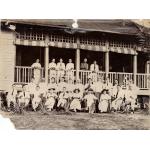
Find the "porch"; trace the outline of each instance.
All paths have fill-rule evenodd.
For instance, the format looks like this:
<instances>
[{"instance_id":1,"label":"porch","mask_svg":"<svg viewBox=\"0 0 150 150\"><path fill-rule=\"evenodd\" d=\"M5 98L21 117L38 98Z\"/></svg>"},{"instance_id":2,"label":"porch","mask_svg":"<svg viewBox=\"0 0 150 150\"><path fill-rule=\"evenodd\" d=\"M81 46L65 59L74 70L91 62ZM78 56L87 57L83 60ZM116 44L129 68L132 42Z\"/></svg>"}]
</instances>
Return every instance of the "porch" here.
<instances>
[{"instance_id":1,"label":"porch","mask_svg":"<svg viewBox=\"0 0 150 150\"><path fill-rule=\"evenodd\" d=\"M108 75L109 78L112 84L116 78L120 84L122 83L125 78L131 79L134 80L134 77L136 80L136 84L139 88L141 90L150 90L150 74L142 73L138 73L137 72L136 77L134 75L134 73L116 72L109 72ZM26 84L30 82L33 74L32 69L31 67L23 66L16 66L15 69L15 76L14 83L21 84ZM75 78L78 73L79 80L80 78L82 84L86 84L88 82L88 78L91 73L91 71L79 70L80 71L74 70L73 71L74 76ZM100 71L96 74L99 76L104 77L106 76L106 72L102 71ZM45 71L43 67L41 70L41 78L44 79L45 79ZM65 75L67 75L67 71L65 71ZM64 77L67 79L67 76ZM50 82L50 80L47 81Z\"/></svg>"}]
</instances>

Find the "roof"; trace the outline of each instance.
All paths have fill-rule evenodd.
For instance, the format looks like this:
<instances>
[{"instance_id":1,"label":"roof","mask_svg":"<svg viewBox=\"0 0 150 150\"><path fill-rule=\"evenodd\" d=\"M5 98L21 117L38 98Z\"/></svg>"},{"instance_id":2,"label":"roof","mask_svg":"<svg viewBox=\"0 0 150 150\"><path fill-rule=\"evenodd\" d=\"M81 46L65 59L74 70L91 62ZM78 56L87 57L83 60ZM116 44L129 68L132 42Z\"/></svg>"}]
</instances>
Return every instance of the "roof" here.
<instances>
[{"instance_id":1,"label":"roof","mask_svg":"<svg viewBox=\"0 0 150 150\"><path fill-rule=\"evenodd\" d=\"M79 19L78 22L78 30L91 31L109 32L110 33L124 34L135 35L139 32L139 28L136 25L136 23L130 20L116 20L118 19L111 20L107 20L89 19ZM71 19L6 19L8 20L4 19L1 21L8 21L12 23L19 24L37 25L40 26L54 27L59 28L70 28L72 29L73 20Z\"/></svg>"}]
</instances>

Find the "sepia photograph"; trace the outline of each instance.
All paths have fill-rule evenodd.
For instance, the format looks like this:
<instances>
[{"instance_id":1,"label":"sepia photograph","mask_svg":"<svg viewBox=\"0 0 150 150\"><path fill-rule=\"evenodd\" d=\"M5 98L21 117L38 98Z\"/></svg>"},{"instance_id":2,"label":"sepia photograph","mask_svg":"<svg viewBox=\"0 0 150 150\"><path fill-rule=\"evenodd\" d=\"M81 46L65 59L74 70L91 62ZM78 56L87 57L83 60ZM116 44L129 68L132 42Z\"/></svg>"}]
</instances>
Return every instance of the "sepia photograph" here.
<instances>
[{"instance_id":1,"label":"sepia photograph","mask_svg":"<svg viewBox=\"0 0 150 150\"><path fill-rule=\"evenodd\" d=\"M1 19L0 22L0 117L9 118L12 126L19 130L150 130L150 19Z\"/></svg>"}]
</instances>

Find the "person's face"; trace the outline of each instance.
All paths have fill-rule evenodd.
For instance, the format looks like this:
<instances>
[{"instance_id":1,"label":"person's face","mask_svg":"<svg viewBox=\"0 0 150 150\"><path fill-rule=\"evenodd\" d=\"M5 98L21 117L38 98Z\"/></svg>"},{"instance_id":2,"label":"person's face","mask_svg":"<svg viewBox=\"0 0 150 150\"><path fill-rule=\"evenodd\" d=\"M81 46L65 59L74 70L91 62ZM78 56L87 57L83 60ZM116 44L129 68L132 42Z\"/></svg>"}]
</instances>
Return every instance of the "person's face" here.
<instances>
[{"instance_id":1,"label":"person's face","mask_svg":"<svg viewBox=\"0 0 150 150\"><path fill-rule=\"evenodd\" d=\"M52 83L55 83L55 79L53 77L51 80Z\"/></svg>"},{"instance_id":2,"label":"person's face","mask_svg":"<svg viewBox=\"0 0 150 150\"><path fill-rule=\"evenodd\" d=\"M106 91L104 91L103 94L106 94Z\"/></svg>"},{"instance_id":3,"label":"person's face","mask_svg":"<svg viewBox=\"0 0 150 150\"><path fill-rule=\"evenodd\" d=\"M55 59L52 59L52 62L55 63Z\"/></svg>"},{"instance_id":4,"label":"person's face","mask_svg":"<svg viewBox=\"0 0 150 150\"><path fill-rule=\"evenodd\" d=\"M115 84L118 84L118 80L115 80Z\"/></svg>"},{"instance_id":5,"label":"person's face","mask_svg":"<svg viewBox=\"0 0 150 150\"><path fill-rule=\"evenodd\" d=\"M64 60L60 59L60 63L64 62L62 61Z\"/></svg>"},{"instance_id":6,"label":"person's face","mask_svg":"<svg viewBox=\"0 0 150 150\"><path fill-rule=\"evenodd\" d=\"M36 90L39 91L40 87L38 86L37 85Z\"/></svg>"},{"instance_id":7,"label":"person's face","mask_svg":"<svg viewBox=\"0 0 150 150\"><path fill-rule=\"evenodd\" d=\"M61 82L64 82L64 78L61 78Z\"/></svg>"},{"instance_id":8,"label":"person's face","mask_svg":"<svg viewBox=\"0 0 150 150\"><path fill-rule=\"evenodd\" d=\"M72 59L69 59L69 63L72 63Z\"/></svg>"},{"instance_id":9,"label":"person's face","mask_svg":"<svg viewBox=\"0 0 150 150\"><path fill-rule=\"evenodd\" d=\"M26 87L24 85L23 90L24 91L26 91Z\"/></svg>"},{"instance_id":10,"label":"person's face","mask_svg":"<svg viewBox=\"0 0 150 150\"><path fill-rule=\"evenodd\" d=\"M37 58L36 63L39 63L39 59L38 60Z\"/></svg>"},{"instance_id":11,"label":"person's face","mask_svg":"<svg viewBox=\"0 0 150 150\"><path fill-rule=\"evenodd\" d=\"M51 89L50 88L49 93L53 93L53 89Z\"/></svg>"},{"instance_id":12,"label":"person's face","mask_svg":"<svg viewBox=\"0 0 150 150\"><path fill-rule=\"evenodd\" d=\"M92 82L92 80L90 79L88 81L90 85Z\"/></svg>"},{"instance_id":13,"label":"person's face","mask_svg":"<svg viewBox=\"0 0 150 150\"><path fill-rule=\"evenodd\" d=\"M87 63L87 59L85 57L84 62Z\"/></svg>"},{"instance_id":14,"label":"person's face","mask_svg":"<svg viewBox=\"0 0 150 150\"><path fill-rule=\"evenodd\" d=\"M95 62L94 60L94 64L97 64L96 60Z\"/></svg>"},{"instance_id":15,"label":"person's face","mask_svg":"<svg viewBox=\"0 0 150 150\"><path fill-rule=\"evenodd\" d=\"M66 92L66 87L63 87L63 92Z\"/></svg>"}]
</instances>

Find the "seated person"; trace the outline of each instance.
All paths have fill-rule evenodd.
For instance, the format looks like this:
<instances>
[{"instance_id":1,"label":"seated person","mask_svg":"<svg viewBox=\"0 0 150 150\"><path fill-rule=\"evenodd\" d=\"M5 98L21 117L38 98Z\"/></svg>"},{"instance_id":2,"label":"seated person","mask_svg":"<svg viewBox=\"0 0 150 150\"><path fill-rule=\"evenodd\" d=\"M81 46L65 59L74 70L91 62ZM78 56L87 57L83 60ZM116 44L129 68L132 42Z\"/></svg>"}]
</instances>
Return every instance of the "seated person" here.
<instances>
[{"instance_id":1,"label":"seated person","mask_svg":"<svg viewBox=\"0 0 150 150\"><path fill-rule=\"evenodd\" d=\"M81 106L82 94L80 93L80 89L76 89L78 88L74 89L74 90L72 98L73 96L73 100L70 105L70 110L74 110L75 113L77 110L81 110Z\"/></svg>"},{"instance_id":2,"label":"seated person","mask_svg":"<svg viewBox=\"0 0 150 150\"><path fill-rule=\"evenodd\" d=\"M93 114L95 110L95 102L97 99L97 98L94 94L93 89L89 88L88 91L88 92L84 97L83 99L85 99L87 104L86 109L86 111L87 109L89 113Z\"/></svg>"},{"instance_id":3,"label":"seated person","mask_svg":"<svg viewBox=\"0 0 150 150\"><path fill-rule=\"evenodd\" d=\"M47 111L51 111L54 107L56 100L57 96L55 92L54 93L55 88L52 88L52 87L48 89L48 93L46 95L46 100L45 104Z\"/></svg>"},{"instance_id":4,"label":"seated person","mask_svg":"<svg viewBox=\"0 0 150 150\"><path fill-rule=\"evenodd\" d=\"M7 104L7 108L9 112L10 111L11 105L12 104L14 108L16 104L16 100L17 90L15 89L15 85L13 84L10 90L9 92L8 90L8 93L6 97Z\"/></svg>"},{"instance_id":5,"label":"seated person","mask_svg":"<svg viewBox=\"0 0 150 150\"><path fill-rule=\"evenodd\" d=\"M39 85L38 87L37 85L36 88L34 92L34 95L32 96L34 96L32 100L32 107L34 111L36 111L40 104L42 100L41 95L42 95L40 89Z\"/></svg>"},{"instance_id":6,"label":"seated person","mask_svg":"<svg viewBox=\"0 0 150 150\"><path fill-rule=\"evenodd\" d=\"M99 108L100 112L108 112L109 103L111 99L110 95L108 94L106 89L105 88L102 92L101 97L100 95Z\"/></svg>"},{"instance_id":7,"label":"seated person","mask_svg":"<svg viewBox=\"0 0 150 150\"><path fill-rule=\"evenodd\" d=\"M118 85L117 88L117 92L115 96L115 98L112 102L111 108L115 111L120 111L122 106L125 94L120 85Z\"/></svg>"},{"instance_id":8,"label":"seated person","mask_svg":"<svg viewBox=\"0 0 150 150\"><path fill-rule=\"evenodd\" d=\"M30 98L30 94L29 89L27 85L24 85L23 88L23 97L24 95L25 108L28 106L29 106Z\"/></svg>"},{"instance_id":9,"label":"seated person","mask_svg":"<svg viewBox=\"0 0 150 150\"><path fill-rule=\"evenodd\" d=\"M66 87L63 87L63 91L59 94L57 106L57 108L61 108L65 109L65 112L67 108L65 107L67 107L68 97L69 97L67 91L66 92Z\"/></svg>"}]
</instances>

